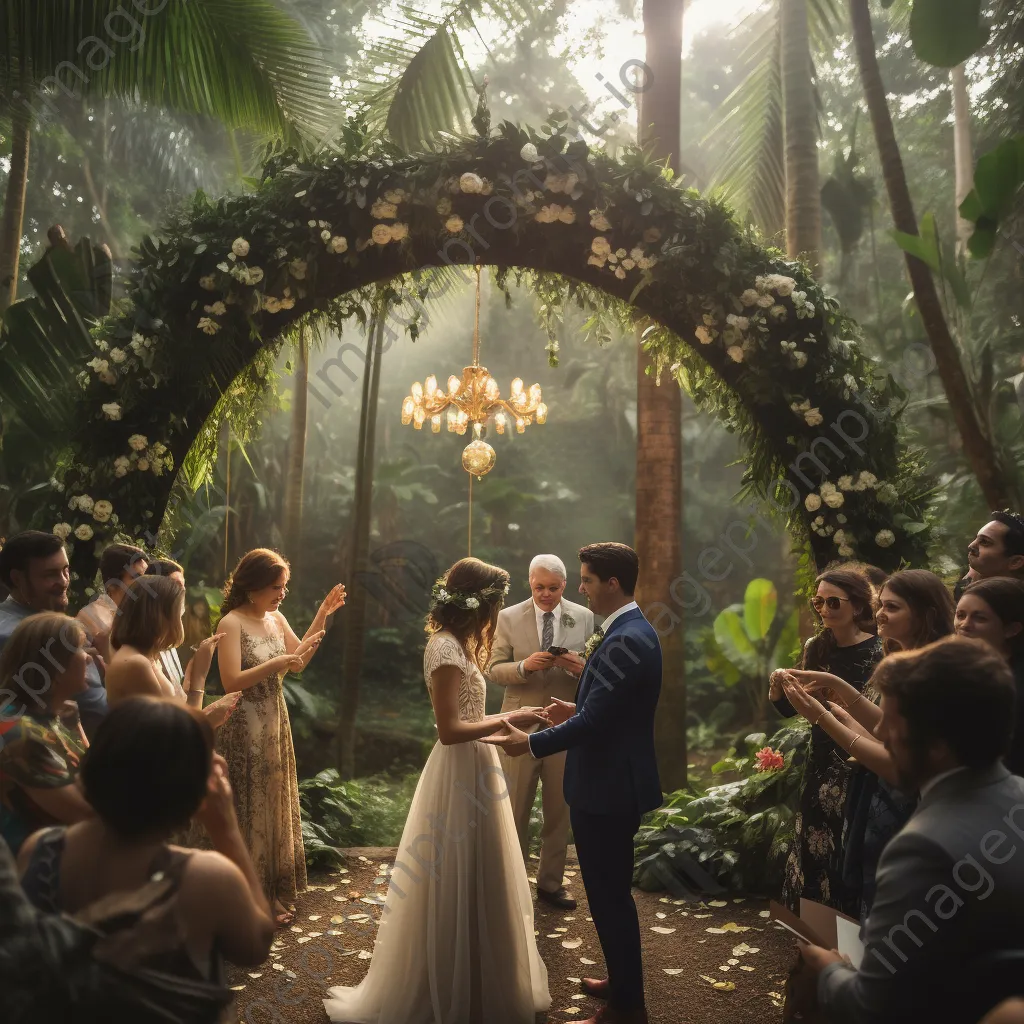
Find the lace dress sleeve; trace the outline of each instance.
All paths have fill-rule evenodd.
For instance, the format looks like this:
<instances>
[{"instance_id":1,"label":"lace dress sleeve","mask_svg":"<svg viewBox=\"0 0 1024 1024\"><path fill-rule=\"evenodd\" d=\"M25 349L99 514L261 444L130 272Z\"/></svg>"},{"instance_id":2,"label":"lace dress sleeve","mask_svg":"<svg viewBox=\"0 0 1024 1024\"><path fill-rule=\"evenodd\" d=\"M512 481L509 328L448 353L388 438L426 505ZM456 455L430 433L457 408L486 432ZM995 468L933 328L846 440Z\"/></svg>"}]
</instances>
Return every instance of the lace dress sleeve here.
<instances>
[{"instance_id":1,"label":"lace dress sleeve","mask_svg":"<svg viewBox=\"0 0 1024 1024\"><path fill-rule=\"evenodd\" d=\"M467 667L467 659L461 646L450 633L438 632L428 640L424 654L424 678L429 691L431 687L431 675L440 667L444 665L452 665L460 669L464 673Z\"/></svg>"}]
</instances>

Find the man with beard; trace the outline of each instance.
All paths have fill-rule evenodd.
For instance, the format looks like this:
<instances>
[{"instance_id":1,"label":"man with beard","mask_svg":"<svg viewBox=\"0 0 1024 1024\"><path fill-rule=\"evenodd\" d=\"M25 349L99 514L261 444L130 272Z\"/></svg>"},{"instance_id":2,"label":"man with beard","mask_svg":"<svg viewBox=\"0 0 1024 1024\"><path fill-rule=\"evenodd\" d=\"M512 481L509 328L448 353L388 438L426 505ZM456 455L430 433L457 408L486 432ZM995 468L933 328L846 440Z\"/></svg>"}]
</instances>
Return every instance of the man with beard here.
<instances>
[{"instance_id":1,"label":"man with beard","mask_svg":"<svg viewBox=\"0 0 1024 1024\"><path fill-rule=\"evenodd\" d=\"M1024 517L1008 510L991 512L989 521L980 528L975 538L968 547L968 557L969 571L957 584L954 590L954 600L958 601L966 586L974 580L1002 576L1024 580Z\"/></svg>"},{"instance_id":2,"label":"man with beard","mask_svg":"<svg viewBox=\"0 0 1024 1024\"><path fill-rule=\"evenodd\" d=\"M808 944L800 946L803 959L818 976L817 997L827 1019L835 1024L882 1024L921 1020L974 1022L1011 992L998 990L1002 980L985 981L981 964L1001 951L1021 949L1020 923L1024 918L1024 780L1010 774L1000 761L1008 749L1014 718L1015 685L1005 660L980 641L951 636L915 651L895 653L882 661L871 680L880 693L883 716L875 731L895 762L901 791L921 794L916 811L883 852L876 871L876 898L860 932L865 952L856 970L836 952Z\"/></svg>"},{"instance_id":3,"label":"man with beard","mask_svg":"<svg viewBox=\"0 0 1024 1024\"><path fill-rule=\"evenodd\" d=\"M68 606L67 594L70 581L69 561L62 540L58 536L38 531L26 531L8 539L0 550L0 579L9 592L8 598L0 604L0 650L4 646L19 623L32 614L46 611L65 613ZM89 739L107 710L106 693L99 670L102 660L95 654L87 667L86 678L89 687L75 698L82 726ZM9 690L0 692L0 714L17 715L25 710ZM45 651L40 651L38 667L45 676L47 661ZM37 688L47 685L41 675Z\"/></svg>"}]
</instances>

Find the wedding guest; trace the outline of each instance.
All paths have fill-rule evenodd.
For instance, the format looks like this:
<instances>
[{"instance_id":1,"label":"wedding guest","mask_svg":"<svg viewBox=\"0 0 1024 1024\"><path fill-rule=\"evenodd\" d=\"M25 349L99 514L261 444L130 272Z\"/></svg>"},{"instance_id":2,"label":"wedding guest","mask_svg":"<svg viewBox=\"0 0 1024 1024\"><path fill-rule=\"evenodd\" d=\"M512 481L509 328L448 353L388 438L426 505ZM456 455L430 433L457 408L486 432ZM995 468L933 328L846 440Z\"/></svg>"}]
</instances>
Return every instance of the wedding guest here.
<instances>
[{"instance_id":1,"label":"wedding guest","mask_svg":"<svg viewBox=\"0 0 1024 1024\"><path fill-rule=\"evenodd\" d=\"M70 568L63 541L55 535L37 531L25 531L8 539L0 550L0 579L9 592L9 597L0 604L0 650L5 645L19 623L36 612L63 612L67 611ZM108 708L101 673L102 659L95 649L90 649L91 659L86 668L86 686L74 696L86 736L90 737Z\"/></svg>"},{"instance_id":2,"label":"wedding guest","mask_svg":"<svg viewBox=\"0 0 1024 1024\"><path fill-rule=\"evenodd\" d=\"M877 694L870 681L861 691L829 672L798 671L783 672L783 689L792 706L808 721L818 721L831 738L859 762L852 772L846 800L842 838L843 892L839 909L862 920L869 912L874 893L875 871L879 857L889 839L898 832L912 812L916 795L903 793L897 787L897 775L893 759L872 733L881 718ZM891 575L882 586L875 618L884 653L918 649L953 632L953 604L945 583L931 571L909 569ZM812 690L828 689L835 704L825 704L814 696Z\"/></svg>"},{"instance_id":3,"label":"wedding guest","mask_svg":"<svg viewBox=\"0 0 1024 1024\"><path fill-rule=\"evenodd\" d=\"M160 660L165 676L187 693L191 693L191 687L188 681L189 666L183 667L176 646L160 652ZM186 586L183 566L174 561L166 558L155 558L150 561L146 570L146 575L163 576L176 581L184 590ZM187 627L183 634L182 647L189 644ZM201 706L201 701L198 705L190 699L190 706ZM182 619L183 625L188 612L187 607ZM211 630L201 640L213 635Z\"/></svg>"},{"instance_id":4,"label":"wedding guest","mask_svg":"<svg viewBox=\"0 0 1024 1024\"><path fill-rule=\"evenodd\" d=\"M584 662L576 651L581 651L594 630L594 612L563 597L567 579L565 564L555 555L545 554L534 557L529 568L530 599L498 612L497 628L486 675L491 681L506 688L501 712L511 712L525 706L548 707L554 698L569 702L573 701ZM536 874L538 899L564 910L576 909L576 903L563 884L570 825L569 810L562 791L566 752L539 759L500 755L525 862L529 860L529 829L538 783L542 789L543 822L539 865ZM561 655L548 653L551 647L566 649Z\"/></svg>"},{"instance_id":5,"label":"wedding guest","mask_svg":"<svg viewBox=\"0 0 1024 1024\"><path fill-rule=\"evenodd\" d=\"M175 903L168 925L168 945L143 961L144 965L177 979L216 980L220 974L220 956L242 966L261 964L269 953L274 931L270 911L238 828L224 762L213 754L213 736L207 718L175 702L136 696L110 709L81 765L80 782L96 816L71 826L38 831L25 844L18 858L24 892L39 910L78 914L110 895L143 888L148 882L166 881ZM180 829L197 814L213 840L214 851L184 850L167 842L172 833Z\"/></svg>"},{"instance_id":6,"label":"wedding guest","mask_svg":"<svg viewBox=\"0 0 1024 1024\"><path fill-rule=\"evenodd\" d=\"M1015 678L1017 695L1015 727L1011 747L1007 757L1007 765L1015 775L1024 775L1024 581L1006 577L984 578L968 586L956 607L956 632L962 636L979 639L989 644L1008 664Z\"/></svg>"},{"instance_id":7,"label":"wedding guest","mask_svg":"<svg viewBox=\"0 0 1024 1024\"><path fill-rule=\"evenodd\" d=\"M1014 852L1024 831L1024 780L1010 775L1000 761L1010 744L1015 686L1006 661L980 642L950 636L920 650L896 653L881 663L872 681L881 693L882 718L877 731L898 767L900 789L920 792L921 799L909 822L884 850L878 866L876 899L861 932L865 953L856 970L835 951L801 943L801 955L811 970L818 973L818 998L823 1015L834 1024L895 1024L907 1021L977 1020L999 996L973 989L965 974L971 961L997 950L1020 948L1020 923L1024 918L1024 873Z\"/></svg>"},{"instance_id":8,"label":"wedding guest","mask_svg":"<svg viewBox=\"0 0 1024 1024\"><path fill-rule=\"evenodd\" d=\"M136 546L120 543L107 545L101 554L99 570L102 583L101 590L91 602L80 610L76 616L86 629L87 634L105 661L110 659L109 637L117 611L130 583L148 570L145 552Z\"/></svg>"},{"instance_id":9,"label":"wedding guest","mask_svg":"<svg viewBox=\"0 0 1024 1024\"><path fill-rule=\"evenodd\" d=\"M219 728L232 713L238 701L238 696L229 694L203 709L206 677L216 648L224 634L215 635L201 644L190 666L190 688L187 693L177 681L167 677L160 654L179 645L184 636L182 622L185 592L180 583L171 577L142 576L131 583L121 604L111 635L111 645L115 652L107 671L107 694L111 706L134 696L146 695L172 699L204 711L212 728Z\"/></svg>"},{"instance_id":10,"label":"wedding guest","mask_svg":"<svg viewBox=\"0 0 1024 1024\"><path fill-rule=\"evenodd\" d=\"M990 513L989 521L980 528L975 538L968 547L969 573L958 583L953 597L958 601L968 585L975 580L996 577L1008 577L1024 580L1024 517L1017 513L1007 510Z\"/></svg>"},{"instance_id":11,"label":"wedding guest","mask_svg":"<svg viewBox=\"0 0 1024 1024\"><path fill-rule=\"evenodd\" d=\"M86 672L91 660L85 648L85 631L76 620L53 611L24 617L11 634L0 656L0 761L0 833L15 854L31 832L47 824L78 822L93 812L74 784L80 761L88 745L80 727L74 697L87 687Z\"/></svg>"},{"instance_id":12,"label":"wedding guest","mask_svg":"<svg viewBox=\"0 0 1024 1024\"><path fill-rule=\"evenodd\" d=\"M307 883L302 839L296 769L290 722L282 687L284 674L304 670L325 634L326 619L345 603L345 587L339 583L327 594L303 638L299 640L279 608L287 593L290 571L288 562L275 551L255 548L242 557L226 584L218 629L223 638L218 653L220 676L225 693L241 693L237 711L220 731L217 744L227 763L242 833L279 926L286 927L294 920L294 907L289 905Z\"/></svg>"},{"instance_id":13,"label":"wedding guest","mask_svg":"<svg viewBox=\"0 0 1024 1024\"><path fill-rule=\"evenodd\" d=\"M795 826L795 837L787 858L782 899L791 909L798 909L800 896L837 908L842 898L841 844L845 804L851 768L840 749L817 718L812 721L811 737ZM800 669L830 672L861 691L882 654L881 640L875 634L872 587L866 577L858 571L842 568L827 571L818 576L811 603L822 624L821 630L805 644ZM792 717L798 713L783 692L781 672L772 672L769 697L782 716Z\"/></svg>"}]
</instances>

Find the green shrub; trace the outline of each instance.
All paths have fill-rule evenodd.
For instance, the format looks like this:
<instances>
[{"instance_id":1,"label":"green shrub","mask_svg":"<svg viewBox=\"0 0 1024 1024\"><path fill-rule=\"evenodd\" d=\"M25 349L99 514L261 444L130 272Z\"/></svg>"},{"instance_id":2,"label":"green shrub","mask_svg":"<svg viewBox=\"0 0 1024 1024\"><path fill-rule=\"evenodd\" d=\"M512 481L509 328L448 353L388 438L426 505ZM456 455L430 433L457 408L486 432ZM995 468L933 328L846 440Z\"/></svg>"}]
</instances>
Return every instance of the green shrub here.
<instances>
[{"instance_id":1,"label":"green shrub","mask_svg":"<svg viewBox=\"0 0 1024 1024\"><path fill-rule=\"evenodd\" d=\"M793 825L810 732L805 723L783 727L768 740L762 732L745 737L746 755L737 756L735 751L712 767L714 772L737 771L742 775L739 779L701 791L692 788L669 794L663 807L649 815L636 839L634 884L647 891L670 890L678 899L697 888L692 876L695 863L716 882L730 890L766 894L777 893L781 886L785 857L793 837ZM785 767L767 772L756 771L754 753L766 744L784 755Z\"/></svg>"}]
</instances>

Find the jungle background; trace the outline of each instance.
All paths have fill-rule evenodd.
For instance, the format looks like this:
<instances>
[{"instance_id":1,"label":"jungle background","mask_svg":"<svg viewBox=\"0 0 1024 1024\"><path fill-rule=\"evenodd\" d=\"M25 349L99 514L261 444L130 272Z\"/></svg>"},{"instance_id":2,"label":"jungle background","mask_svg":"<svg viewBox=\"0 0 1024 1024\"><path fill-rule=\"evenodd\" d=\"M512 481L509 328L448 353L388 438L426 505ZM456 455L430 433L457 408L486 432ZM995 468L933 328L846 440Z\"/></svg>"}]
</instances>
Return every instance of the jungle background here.
<instances>
[{"instance_id":1,"label":"jungle background","mask_svg":"<svg viewBox=\"0 0 1024 1024\"><path fill-rule=\"evenodd\" d=\"M431 309L414 340L403 330L388 335L378 381L364 374L365 336L324 332L287 347L260 385L239 381L246 416L220 423L216 464L199 482L181 473L162 543L184 565L189 586L188 645L211 630L226 573L247 548L277 546L292 559L292 579L285 613L300 633L334 582L364 590L365 616L342 612L310 668L286 682L307 816L306 837L310 860L330 860L333 847L394 844L435 731L422 676L423 621L430 584L466 548L467 478L459 463L460 441L400 426L399 409L412 381L459 372L470 361L474 299L468 278ZM813 69L803 115L816 137L819 188L788 195L780 160L786 121L785 59L794 0L734 3L691 0L684 19L679 164L687 186L724 190L747 228L783 248L788 203L818 203L822 220L821 275L863 328L864 347L908 392L902 423L907 442L924 450L934 489L932 568L951 580L965 562L964 548L989 509L961 444L909 286L866 110L845 4L799 0ZM742 495L743 453L731 428L702 412L684 394L682 520L658 528L679 533L689 584L681 620L685 650L687 784L650 820L637 854L642 882L664 882L650 853L671 824L690 826L672 835L719 878L746 887L765 885L791 816L805 733L765 708L766 671L791 657L812 623L805 612L806 555L779 525L751 515ZM541 384L550 412L547 424L497 439L498 466L474 488L473 554L510 569L512 603L528 596L527 565L537 552L557 552L569 566L568 598L574 598L577 548L595 539L634 539L638 351L634 334L582 312L545 309L545 295L512 286L512 304L484 275L480 358L503 387L515 376ZM541 125L556 111L583 111L613 150L636 140L636 110L599 83L616 81L623 60L644 58L642 5L634 0L395 4L382 0L277 0L247 12L270 11L264 31L291 33L319 47L333 78L328 119L361 118L368 133L401 67L406 88L446 97L449 60L465 63L497 118ZM145 85L104 96L55 94L30 134L17 296L33 292L25 273L45 251L50 226L109 247L119 271L129 271L132 246L198 188L213 196L244 189L288 133L245 121L245 99L226 94L222 119L177 111L146 100ZM872 8L878 59L916 213L930 213L949 253L966 237L957 215L954 91L965 97L974 161L1024 128L1021 69L1024 19L1009 0L985 8L994 32L955 73L914 58L909 37L910 4ZM942 288L976 409L986 422L1017 502L1024 473L1024 244L1019 197L1004 214L993 254ZM26 526L54 455L6 402L0 455L0 537ZM733 519L752 524L744 549L721 578L711 579L700 558ZM19 114L7 81L0 109L0 187L8 196ZM787 756L787 769L762 776L752 771L752 752L769 741ZM369 491L368 539L360 551L357 493ZM347 722L357 742L344 756L338 737ZM376 430L371 452L359 444L370 415ZM208 0L227 17L238 8L229 0ZM502 694L493 687L487 710L497 710Z\"/></svg>"}]
</instances>

